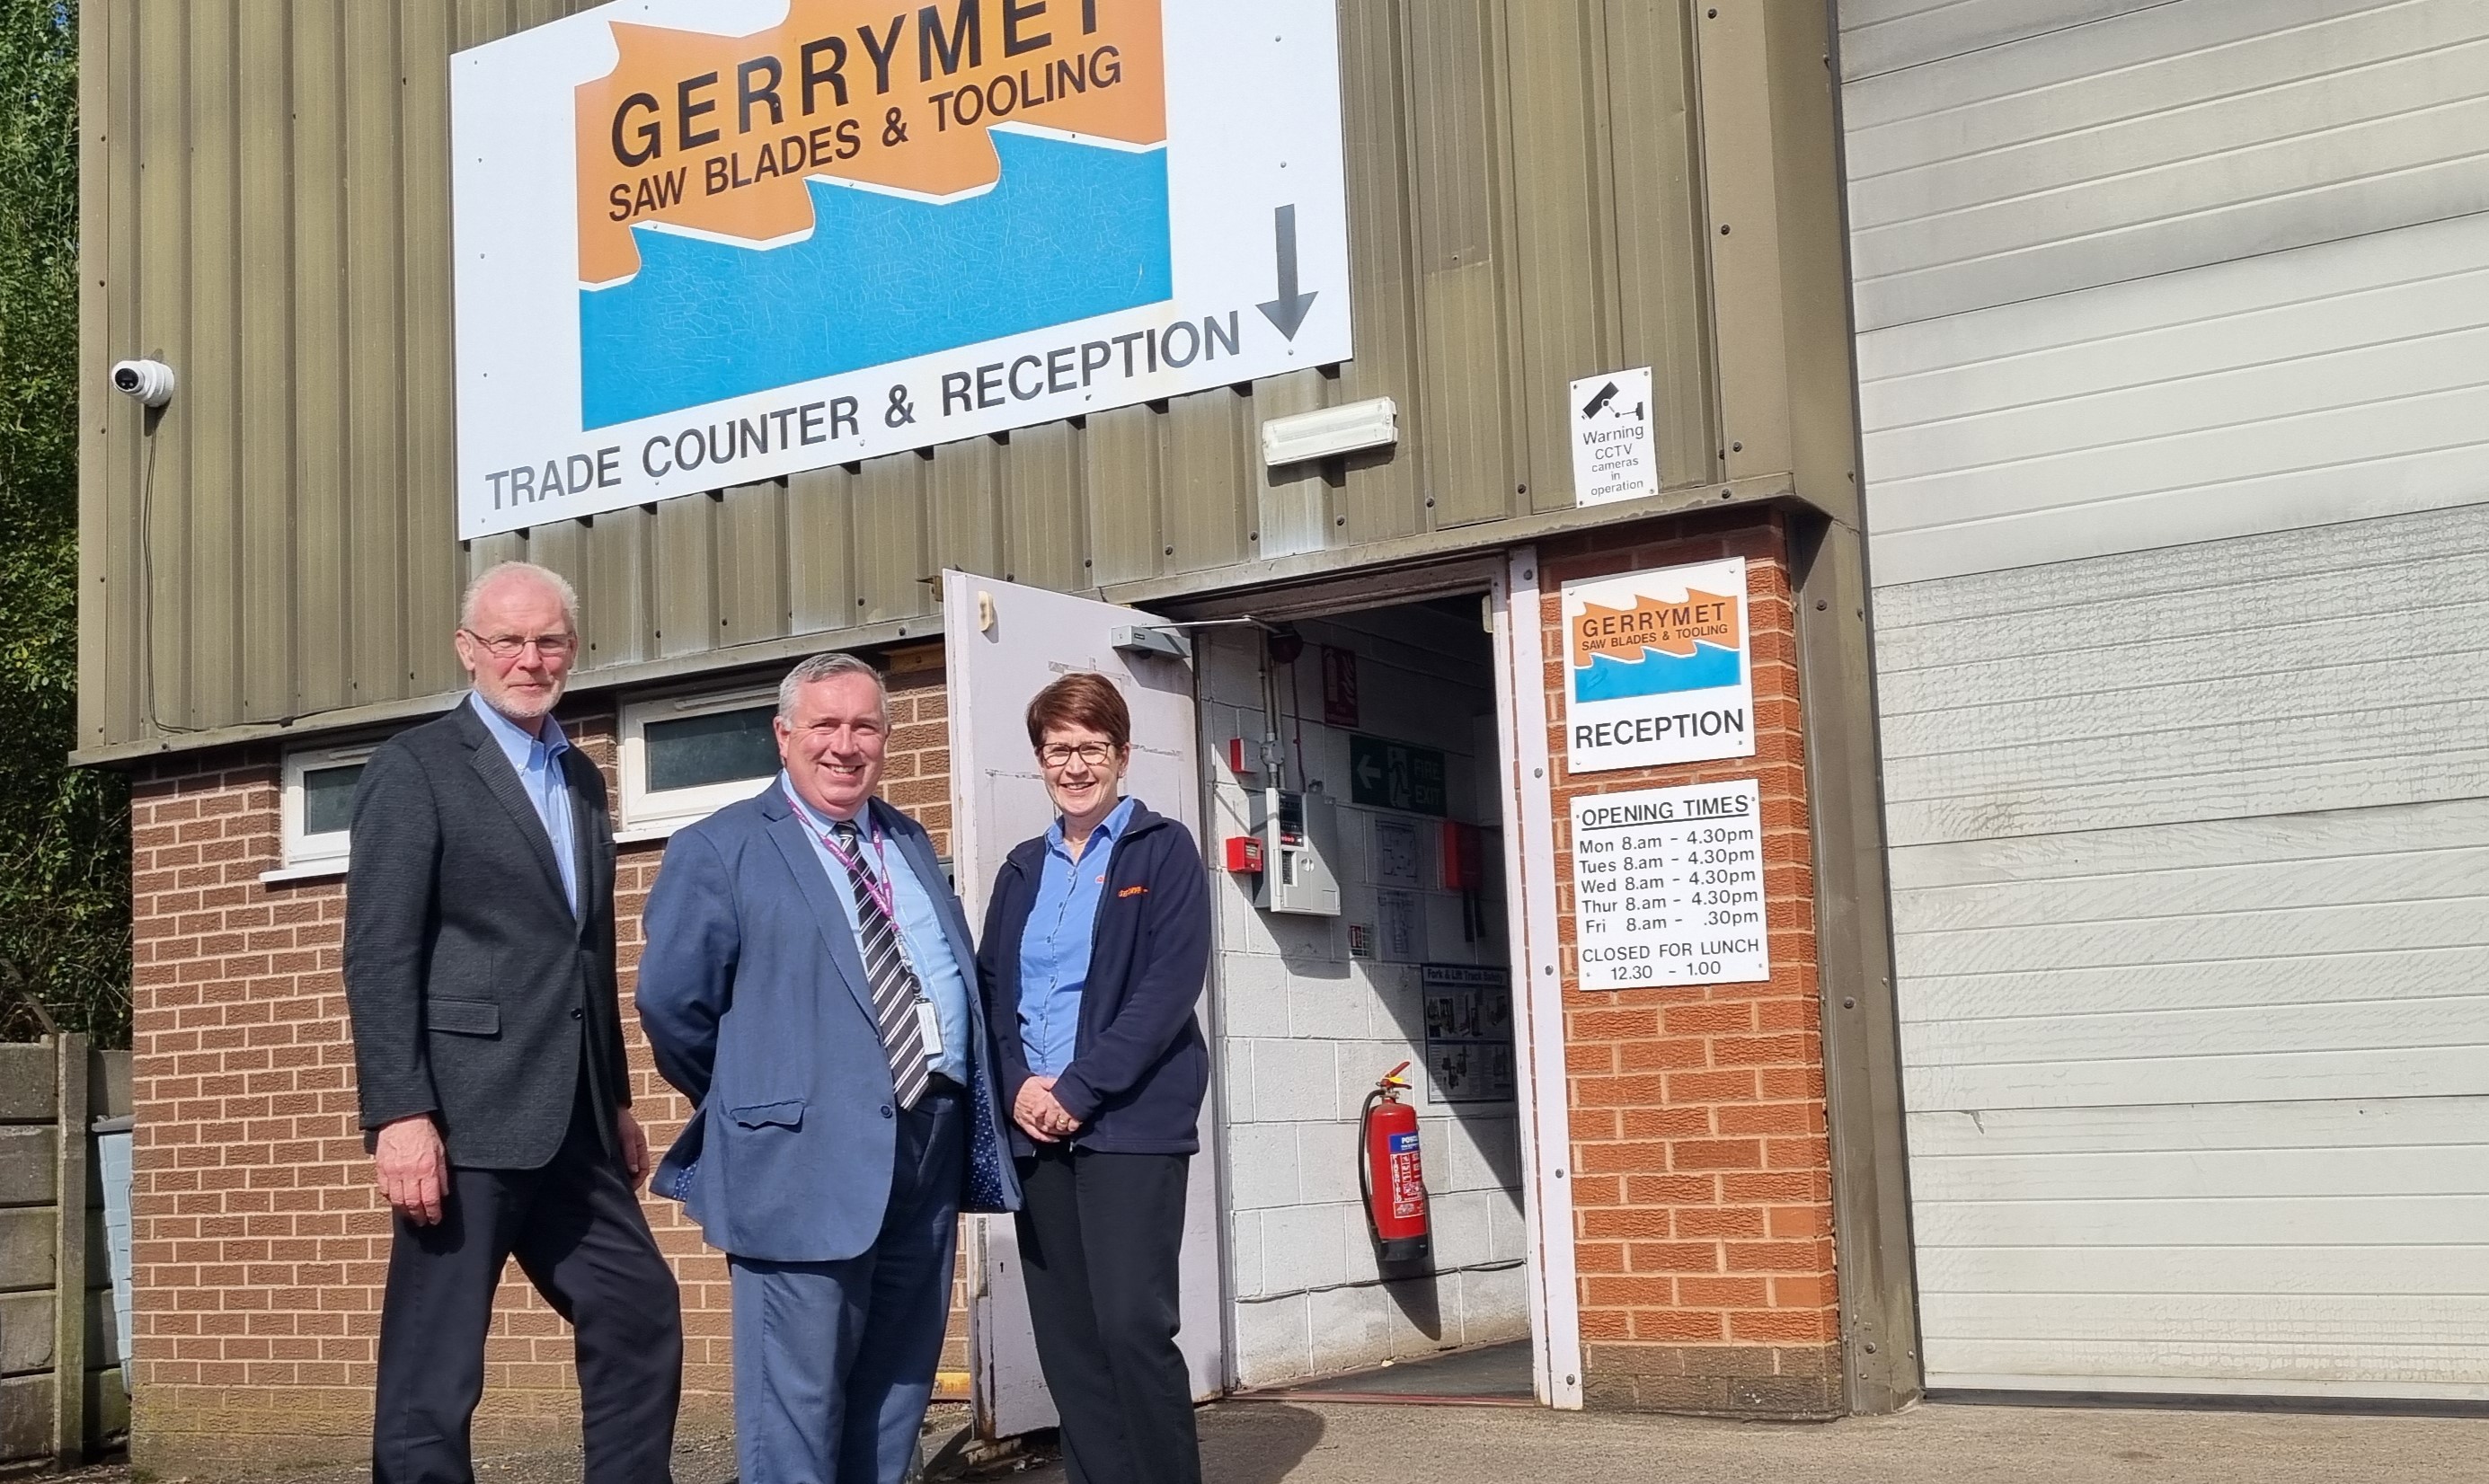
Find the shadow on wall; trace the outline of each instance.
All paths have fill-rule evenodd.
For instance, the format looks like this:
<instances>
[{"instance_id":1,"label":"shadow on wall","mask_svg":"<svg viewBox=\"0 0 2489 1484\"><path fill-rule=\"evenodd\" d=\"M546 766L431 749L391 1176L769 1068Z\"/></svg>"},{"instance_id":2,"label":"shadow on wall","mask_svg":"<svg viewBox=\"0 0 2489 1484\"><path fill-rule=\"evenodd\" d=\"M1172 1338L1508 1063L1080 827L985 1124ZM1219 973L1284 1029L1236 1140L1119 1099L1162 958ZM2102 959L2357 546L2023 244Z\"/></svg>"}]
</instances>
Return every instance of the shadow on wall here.
<instances>
[{"instance_id":1,"label":"shadow on wall","mask_svg":"<svg viewBox=\"0 0 2489 1484\"><path fill-rule=\"evenodd\" d=\"M1441 1343L1443 1336L1442 1309L1437 1275L1430 1271L1409 1276L1399 1276L1400 1264L1386 1268L1385 1289L1411 1326L1432 1342Z\"/></svg>"}]
</instances>

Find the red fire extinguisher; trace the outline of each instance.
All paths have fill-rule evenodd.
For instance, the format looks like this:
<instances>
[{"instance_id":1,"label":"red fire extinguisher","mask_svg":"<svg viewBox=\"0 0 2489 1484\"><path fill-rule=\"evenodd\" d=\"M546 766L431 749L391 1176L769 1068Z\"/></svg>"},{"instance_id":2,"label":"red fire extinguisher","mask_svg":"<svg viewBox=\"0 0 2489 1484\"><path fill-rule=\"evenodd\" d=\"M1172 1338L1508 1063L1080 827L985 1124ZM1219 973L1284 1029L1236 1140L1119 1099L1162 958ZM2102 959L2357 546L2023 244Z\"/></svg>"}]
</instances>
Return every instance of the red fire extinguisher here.
<instances>
[{"instance_id":1,"label":"red fire extinguisher","mask_svg":"<svg viewBox=\"0 0 2489 1484\"><path fill-rule=\"evenodd\" d=\"M1430 1256L1429 1223L1416 1111L1397 1096L1411 1085L1402 1074L1411 1064L1404 1062L1386 1073L1368 1096L1361 1110L1362 1133L1359 1169L1361 1190L1379 1265L1422 1262Z\"/></svg>"}]
</instances>

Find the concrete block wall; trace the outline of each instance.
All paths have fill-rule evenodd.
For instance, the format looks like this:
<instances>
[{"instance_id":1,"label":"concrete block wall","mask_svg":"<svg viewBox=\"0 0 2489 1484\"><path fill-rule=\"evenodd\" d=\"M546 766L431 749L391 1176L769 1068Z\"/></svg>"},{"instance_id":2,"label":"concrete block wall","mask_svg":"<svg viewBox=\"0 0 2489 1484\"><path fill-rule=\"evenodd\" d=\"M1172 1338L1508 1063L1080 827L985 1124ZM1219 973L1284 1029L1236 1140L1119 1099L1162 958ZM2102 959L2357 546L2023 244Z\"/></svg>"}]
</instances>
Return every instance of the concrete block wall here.
<instances>
[{"instance_id":1,"label":"concrete block wall","mask_svg":"<svg viewBox=\"0 0 2489 1484\"><path fill-rule=\"evenodd\" d=\"M1217 998L1228 1182L1231 1317L1240 1384L1269 1385L1528 1333L1519 1148L1512 1103L1442 1103L1419 1075L1416 1092L1435 1238L1434 1274L1387 1282L1376 1266L1357 1184L1358 1118L1366 1091L1398 1061L1424 1064L1423 1007L1417 964L1351 956L1346 925L1376 922L1370 811L1349 804L1349 731L1321 724L1320 643L1359 652L1362 732L1445 750L1453 817L1492 825L1498 813L1480 811L1474 718L1485 714L1488 752L1493 750L1491 652L1477 624L1429 611L1402 611L1299 626L1308 644L1294 668L1277 667L1279 727L1293 786L1317 779L1339 803L1334 871L1342 878L1343 918L1261 913L1252 906L1250 877L1222 877L1218 885ZM1247 785L1224 766L1228 737L1262 737L1267 704L1257 637L1206 635L1201 673L1204 747L1213 776L1212 835L1245 833L1252 814ZM1499 882L1487 894L1488 935L1465 942L1458 897L1440 890L1435 819L1409 815L1418 826L1428 959L1460 963L1503 963L1503 907Z\"/></svg>"}]
</instances>

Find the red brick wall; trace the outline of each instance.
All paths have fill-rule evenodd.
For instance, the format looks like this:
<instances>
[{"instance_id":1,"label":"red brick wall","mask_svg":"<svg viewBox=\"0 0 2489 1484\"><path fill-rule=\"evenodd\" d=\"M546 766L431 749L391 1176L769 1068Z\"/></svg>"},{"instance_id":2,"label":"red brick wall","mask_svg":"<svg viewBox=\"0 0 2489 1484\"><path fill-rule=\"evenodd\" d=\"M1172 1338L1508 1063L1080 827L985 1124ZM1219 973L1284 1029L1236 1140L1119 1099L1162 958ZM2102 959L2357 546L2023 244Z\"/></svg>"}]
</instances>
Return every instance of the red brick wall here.
<instances>
[{"instance_id":1,"label":"red brick wall","mask_svg":"<svg viewBox=\"0 0 2489 1484\"><path fill-rule=\"evenodd\" d=\"M1555 878L1558 882L1586 1393L1589 1404L1769 1415L1829 1414L1841 1409L1841 1387L1805 771L1785 533L1779 525L1719 522L1658 528L1669 540L1628 530L1541 547L1540 586L1554 778ZM1576 985L1569 821L1575 796L1757 776L1762 804L1769 983L1583 992ZM1559 585L1566 581L1730 556L1747 557L1758 756L1726 761L1572 775L1563 769L1562 695L1567 675Z\"/></svg>"},{"instance_id":2,"label":"red brick wall","mask_svg":"<svg viewBox=\"0 0 2489 1484\"><path fill-rule=\"evenodd\" d=\"M358 1129L353 1057L340 975L345 885L336 877L263 886L259 874L279 865L278 751L259 746L168 759L136 781L133 799L134 901L133 1463L163 1476L225 1474L366 1456L376 1333L390 1229ZM476 1423L478 1452L536 1446L577 1427L568 1332L513 1268L507 1272L487 1353L487 1393ZM726 1265L669 1200L643 1203L681 1283L686 1335L684 1428L723 1430L731 1387ZM924 820L947 852L948 752L941 675L937 668L895 676L889 796ZM638 1112L659 1150L677 1132L689 1109L655 1074L628 1006L641 941L640 916L664 848L655 842L621 847L616 885L624 1015ZM615 735L611 711L564 716L565 728L613 779ZM964 1311L956 1305L945 1380L965 1383Z\"/></svg>"}]
</instances>

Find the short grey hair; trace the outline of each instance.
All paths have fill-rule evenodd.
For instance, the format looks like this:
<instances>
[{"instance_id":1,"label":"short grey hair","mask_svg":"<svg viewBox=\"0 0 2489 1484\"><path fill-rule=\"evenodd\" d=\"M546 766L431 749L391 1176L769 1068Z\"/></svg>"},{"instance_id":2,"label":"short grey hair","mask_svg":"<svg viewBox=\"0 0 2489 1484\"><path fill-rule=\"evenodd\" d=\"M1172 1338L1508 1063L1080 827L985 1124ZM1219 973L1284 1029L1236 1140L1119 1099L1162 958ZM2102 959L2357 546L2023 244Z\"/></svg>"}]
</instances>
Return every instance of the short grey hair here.
<instances>
[{"instance_id":1,"label":"short grey hair","mask_svg":"<svg viewBox=\"0 0 2489 1484\"><path fill-rule=\"evenodd\" d=\"M880 672L867 661L846 652L828 652L812 656L795 666L780 683L776 716L783 721L791 719L799 694L804 686L848 674L860 674L870 679L874 686L879 714L886 725L890 711L887 686Z\"/></svg>"},{"instance_id":2,"label":"short grey hair","mask_svg":"<svg viewBox=\"0 0 2489 1484\"><path fill-rule=\"evenodd\" d=\"M566 621L574 636L580 632L579 601L573 585L558 573L538 564L522 560L506 560L493 565L472 580L465 590L460 607L460 624L472 633L479 600L488 587L507 578L523 576L539 582L556 593L561 604Z\"/></svg>"}]
</instances>

